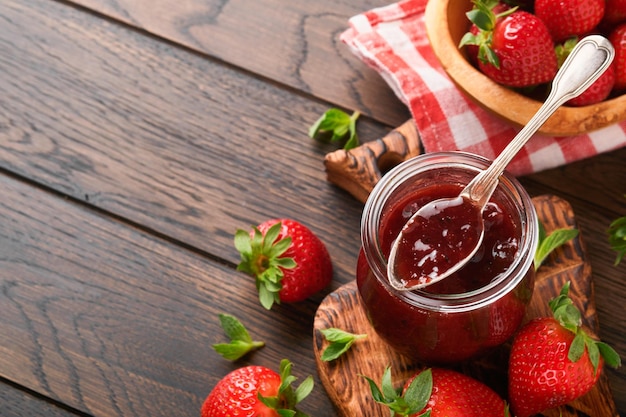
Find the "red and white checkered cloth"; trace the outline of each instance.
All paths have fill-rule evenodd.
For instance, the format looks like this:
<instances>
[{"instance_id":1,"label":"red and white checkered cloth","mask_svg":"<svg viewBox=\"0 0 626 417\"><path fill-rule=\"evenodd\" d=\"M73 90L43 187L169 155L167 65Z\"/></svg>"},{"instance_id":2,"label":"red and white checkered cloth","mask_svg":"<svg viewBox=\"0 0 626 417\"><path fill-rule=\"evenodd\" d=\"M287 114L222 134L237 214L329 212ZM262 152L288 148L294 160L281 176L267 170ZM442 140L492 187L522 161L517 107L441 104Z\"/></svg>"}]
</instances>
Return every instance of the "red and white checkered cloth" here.
<instances>
[{"instance_id":1,"label":"red and white checkered cloth","mask_svg":"<svg viewBox=\"0 0 626 417\"><path fill-rule=\"evenodd\" d=\"M519 129L482 109L458 90L442 68L432 50L426 34L424 14L427 0L405 0L375 9L350 18L350 27L340 37L360 59L379 72L396 94L409 108L419 130L425 151L464 150L493 159L515 135ZM530 140L507 168L514 174L522 175L555 167L621 147L626 145L626 121L586 134L573 137L550 137L538 134Z\"/></svg>"}]
</instances>

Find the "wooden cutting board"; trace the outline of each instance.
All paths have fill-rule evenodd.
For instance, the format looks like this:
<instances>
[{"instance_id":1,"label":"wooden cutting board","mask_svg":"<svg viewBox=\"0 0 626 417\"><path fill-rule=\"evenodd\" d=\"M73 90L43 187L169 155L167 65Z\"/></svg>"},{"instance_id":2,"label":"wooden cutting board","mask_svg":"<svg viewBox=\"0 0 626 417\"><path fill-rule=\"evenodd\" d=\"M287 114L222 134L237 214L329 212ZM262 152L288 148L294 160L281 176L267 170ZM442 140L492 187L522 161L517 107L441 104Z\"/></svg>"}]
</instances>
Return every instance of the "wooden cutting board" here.
<instances>
[{"instance_id":1,"label":"wooden cutting board","mask_svg":"<svg viewBox=\"0 0 626 417\"><path fill-rule=\"evenodd\" d=\"M318 308L314 323L314 349L320 378L339 415L347 417L360 416L366 417L389 416L389 411L372 400L367 382L360 375L366 375L379 382L386 367L391 366L394 380L399 386L421 366L395 353L379 338L367 320L355 281L338 289L326 297ZM538 270L534 294L527 314L528 318L550 314L547 302L559 293L565 282L571 281L570 295L583 314L585 324L594 332L598 333L599 325L596 313L591 269L587 260L583 240L579 237L563 246L552 254ZM566 406L546 412L543 416L584 417L618 417L606 374L604 372L599 381L591 392ZM458 369L483 381L505 397L508 347L503 346L488 357L459 365ZM573 211L568 202L554 196L541 196L533 199L539 218L548 232L562 227L576 227ZM328 344L319 330L334 327L358 334L366 333L367 337L356 342L348 352L334 362L321 362L321 353Z\"/></svg>"}]
</instances>

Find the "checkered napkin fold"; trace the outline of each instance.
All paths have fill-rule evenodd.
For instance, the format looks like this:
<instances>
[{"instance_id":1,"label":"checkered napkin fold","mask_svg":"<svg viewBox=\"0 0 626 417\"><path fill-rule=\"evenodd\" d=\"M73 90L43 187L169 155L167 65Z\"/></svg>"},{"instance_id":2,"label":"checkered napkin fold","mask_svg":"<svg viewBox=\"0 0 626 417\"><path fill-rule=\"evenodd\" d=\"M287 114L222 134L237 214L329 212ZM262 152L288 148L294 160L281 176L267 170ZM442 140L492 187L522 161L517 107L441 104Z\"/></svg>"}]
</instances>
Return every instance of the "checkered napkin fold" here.
<instances>
[{"instance_id":1,"label":"checkered napkin fold","mask_svg":"<svg viewBox=\"0 0 626 417\"><path fill-rule=\"evenodd\" d=\"M416 123L425 151L429 152L436 151L463 150L493 159L517 133L518 129L481 108L458 90L440 65L430 46L426 33L424 16L427 0L405 0L366 12L350 18L350 27L340 37L362 61L379 72L403 103L407 105ZM555 167L615 149L626 145L626 121L583 135L567 137L551 137L537 133L508 166L508 170L518 176Z\"/></svg>"}]
</instances>

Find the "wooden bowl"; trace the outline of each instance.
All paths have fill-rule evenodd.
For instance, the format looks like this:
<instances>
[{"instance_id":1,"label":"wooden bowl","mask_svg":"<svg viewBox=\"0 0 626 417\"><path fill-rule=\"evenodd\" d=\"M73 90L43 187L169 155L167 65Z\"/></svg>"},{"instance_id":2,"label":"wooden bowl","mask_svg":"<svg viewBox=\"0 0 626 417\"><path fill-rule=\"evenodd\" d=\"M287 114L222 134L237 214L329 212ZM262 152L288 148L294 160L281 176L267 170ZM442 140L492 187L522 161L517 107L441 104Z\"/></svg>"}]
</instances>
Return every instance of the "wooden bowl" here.
<instances>
[{"instance_id":1,"label":"wooden bowl","mask_svg":"<svg viewBox=\"0 0 626 417\"><path fill-rule=\"evenodd\" d=\"M458 48L460 40L468 30L469 22L465 13L472 8L472 0L429 0L426 10L426 28L432 47L442 66L454 83L471 98L485 109L519 126L525 125L539 108L541 103L494 82L469 63L463 51ZM554 136L571 136L593 131L626 119L626 94L596 104L582 107L560 107L540 129L539 132Z\"/></svg>"}]
</instances>

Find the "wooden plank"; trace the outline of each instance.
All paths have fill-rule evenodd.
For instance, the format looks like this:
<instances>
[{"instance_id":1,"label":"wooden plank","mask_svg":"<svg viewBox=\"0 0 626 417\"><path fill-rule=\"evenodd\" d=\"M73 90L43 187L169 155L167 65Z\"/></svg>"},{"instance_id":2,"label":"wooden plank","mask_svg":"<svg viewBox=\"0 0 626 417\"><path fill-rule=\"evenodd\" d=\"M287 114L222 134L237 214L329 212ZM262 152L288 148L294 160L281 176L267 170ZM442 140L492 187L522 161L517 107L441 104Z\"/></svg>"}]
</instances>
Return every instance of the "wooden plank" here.
<instances>
[{"instance_id":1,"label":"wooden plank","mask_svg":"<svg viewBox=\"0 0 626 417\"><path fill-rule=\"evenodd\" d=\"M11 0L0 3L0 15L5 18L0 36L0 70L0 115L3 119L0 164L2 168L127 219L233 263L238 259L231 246L235 230L273 217L296 216L318 233L335 257L341 281L351 279L358 239L358 227L361 205L325 180L322 156L334 146L320 144L307 137L307 128L327 107L291 91L282 90L269 83L56 2L37 0L26 2ZM364 119L360 127L366 137L382 136L388 129ZM332 219L345 219L339 228Z\"/></svg>"},{"instance_id":2,"label":"wooden plank","mask_svg":"<svg viewBox=\"0 0 626 417\"><path fill-rule=\"evenodd\" d=\"M389 411L384 407L374 403L367 383L364 379L353 377L358 374L365 375L379 382L385 368L390 365L399 386L424 365L413 362L393 351L376 333L369 323L361 301L355 283L350 283L334 292L323 301L319 308L314 322L315 334L314 346L318 369L324 385L341 416L361 415L371 417L388 415ZM582 313L585 325L597 333L598 325L591 273L581 236L554 252L538 270L534 292L527 314L529 318L550 315L548 302L558 295L565 282L571 282L570 295ZM607 377L603 375L591 392L566 406L545 412L544 416L618 416ZM507 344L500 349L488 357L463 364L463 371L488 384L502 396L506 395ZM533 200L539 216L548 233L557 228L566 227L576 227L573 211L568 202L553 196L541 196ZM357 342L353 349L335 362L322 362L321 353L328 345L320 331L332 327L337 327L356 334L367 334L367 338Z\"/></svg>"},{"instance_id":3,"label":"wooden plank","mask_svg":"<svg viewBox=\"0 0 626 417\"><path fill-rule=\"evenodd\" d=\"M389 4L384 0L370 0L355 2L349 0L314 2L303 0L282 1L274 0L233 0L228 2L195 0L176 1L172 0L124 0L112 2L107 0L70 0L75 3L150 33L234 65L348 109L357 109L391 126L398 125L409 117L409 111L397 98L379 75L356 58L339 39L339 34L348 28L348 18L372 8Z\"/></svg>"},{"instance_id":4,"label":"wooden plank","mask_svg":"<svg viewBox=\"0 0 626 417\"><path fill-rule=\"evenodd\" d=\"M30 393L8 383L0 382L0 404L2 404L2 417L22 417L27 415L34 416L59 417L75 417L82 414L73 412L57 405L44 400Z\"/></svg>"},{"instance_id":5,"label":"wooden plank","mask_svg":"<svg viewBox=\"0 0 626 417\"><path fill-rule=\"evenodd\" d=\"M0 263L0 376L17 384L80 411L94 415L121 416L197 416L202 402L215 383L229 371L252 362L276 368L281 358L293 361L295 376L316 375L312 349L312 322L316 307L324 295L296 305L282 305L268 313L259 305L253 279L198 254L111 220L78 205L0 175L1 200L0 245L2 252ZM243 361L233 364L223 359L212 350L211 345L226 340L216 317L222 311L240 318L257 340L264 340L267 346ZM303 406L330 416L331 406L321 386Z\"/></svg>"}]
</instances>

